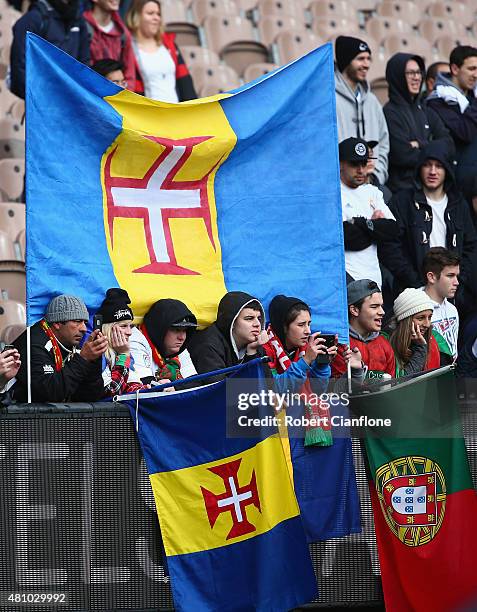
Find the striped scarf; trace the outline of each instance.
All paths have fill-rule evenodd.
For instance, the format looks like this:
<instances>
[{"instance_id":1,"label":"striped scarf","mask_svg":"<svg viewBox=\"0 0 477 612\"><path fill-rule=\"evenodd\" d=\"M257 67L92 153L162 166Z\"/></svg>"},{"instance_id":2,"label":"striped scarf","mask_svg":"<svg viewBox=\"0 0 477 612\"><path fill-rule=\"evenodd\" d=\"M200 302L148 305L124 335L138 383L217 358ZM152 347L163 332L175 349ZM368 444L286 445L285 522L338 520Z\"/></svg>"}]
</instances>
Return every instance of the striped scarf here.
<instances>
[{"instance_id":1,"label":"striped scarf","mask_svg":"<svg viewBox=\"0 0 477 612\"><path fill-rule=\"evenodd\" d=\"M150 338L144 323L139 327L145 337L151 349L154 363L158 366L155 375L156 380L167 379L171 381L182 379L183 377L180 371L181 364L178 357L163 358Z\"/></svg>"}]
</instances>

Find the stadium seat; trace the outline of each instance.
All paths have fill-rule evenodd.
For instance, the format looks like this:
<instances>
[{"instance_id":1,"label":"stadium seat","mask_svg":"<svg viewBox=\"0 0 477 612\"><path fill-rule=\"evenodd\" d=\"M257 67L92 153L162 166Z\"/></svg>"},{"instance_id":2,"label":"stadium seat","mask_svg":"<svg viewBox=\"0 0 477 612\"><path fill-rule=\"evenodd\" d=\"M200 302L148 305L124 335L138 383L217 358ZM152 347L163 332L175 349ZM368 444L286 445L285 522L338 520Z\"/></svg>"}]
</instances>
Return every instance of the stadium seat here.
<instances>
[{"instance_id":1,"label":"stadium seat","mask_svg":"<svg viewBox=\"0 0 477 612\"><path fill-rule=\"evenodd\" d=\"M267 16L262 16L258 24L258 28L260 40L264 45L269 46L274 42L278 34L284 31L293 31L298 32L301 30L305 29L302 23L298 22L295 18L287 16L273 16L269 15Z\"/></svg>"},{"instance_id":2,"label":"stadium seat","mask_svg":"<svg viewBox=\"0 0 477 612\"><path fill-rule=\"evenodd\" d=\"M16 243L18 247L18 253L20 261L21 261L25 262L26 258L26 233L25 229L22 229L17 236Z\"/></svg>"},{"instance_id":3,"label":"stadium seat","mask_svg":"<svg viewBox=\"0 0 477 612\"><path fill-rule=\"evenodd\" d=\"M268 61L268 49L261 43L256 40L252 24L249 20L236 16L209 16L204 19L203 26L206 39L210 48L219 54L220 57L229 65L236 70L237 74L242 75L247 66L254 63Z\"/></svg>"},{"instance_id":4,"label":"stadium seat","mask_svg":"<svg viewBox=\"0 0 477 612\"><path fill-rule=\"evenodd\" d=\"M0 118L0 159L5 158L23 158L25 155L25 139L24 126L12 118L6 117L4 118Z\"/></svg>"},{"instance_id":5,"label":"stadium seat","mask_svg":"<svg viewBox=\"0 0 477 612\"><path fill-rule=\"evenodd\" d=\"M330 40L340 35L355 36L363 38L363 32L360 32L357 18L354 14L352 18L341 17L331 18L323 18L315 19L312 23L312 31L324 40Z\"/></svg>"},{"instance_id":6,"label":"stadium seat","mask_svg":"<svg viewBox=\"0 0 477 612\"><path fill-rule=\"evenodd\" d=\"M388 57L395 54L395 53L402 52L410 53L422 56L427 64L433 60L433 53L431 44L425 39L416 35L396 34L391 34L383 40L383 48L384 54Z\"/></svg>"},{"instance_id":7,"label":"stadium seat","mask_svg":"<svg viewBox=\"0 0 477 612\"><path fill-rule=\"evenodd\" d=\"M386 69L387 59L382 53L378 51L377 53L372 53L372 59L368 73L367 78L368 82L385 78L385 73Z\"/></svg>"},{"instance_id":8,"label":"stadium seat","mask_svg":"<svg viewBox=\"0 0 477 612\"><path fill-rule=\"evenodd\" d=\"M25 164L24 159L17 158L13 159L0 159L0 196L3 201L19 201L22 195L24 188L24 180Z\"/></svg>"},{"instance_id":9,"label":"stadium seat","mask_svg":"<svg viewBox=\"0 0 477 612\"><path fill-rule=\"evenodd\" d=\"M0 341L5 345L9 344L13 344L16 339L21 335L26 328L26 324L12 324L7 326L1 330L0 335Z\"/></svg>"},{"instance_id":10,"label":"stadium seat","mask_svg":"<svg viewBox=\"0 0 477 612\"><path fill-rule=\"evenodd\" d=\"M391 33L412 33L412 27L406 22L401 19L390 17L383 17L377 16L369 19L366 23L366 32L376 41L380 44Z\"/></svg>"},{"instance_id":11,"label":"stadium seat","mask_svg":"<svg viewBox=\"0 0 477 612\"><path fill-rule=\"evenodd\" d=\"M190 67L190 71L197 91L202 95L202 91L207 85L207 91L209 91L209 86L214 86L216 89L216 93L220 91L221 92L236 88L240 85L240 80L236 72L229 66L219 64L221 65L211 66L195 65Z\"/></svg>"},{"instance_id":12,"label":"stadium seat","mask_svg":"<svg viewBox=\"0 0 477 612\"><path fill-rule=\"evenodd\" d=\"M0 229L0 262L16 262L17 258L13 242L7 231Z\"/></svg>"},{"instance_id":13,"label":"stadium seat","mask_svg":"<svg viewBox=\"0 0 477 612\"><path fill-rule=\"evenodd\" d=\"M183 0L161 0L161 8L163 20L167 32L174 32L176 35L176 43L181 47L184 45L200 45L200 39L198 25L188 21L186 7Z\"/></svg>"},{"instance_id":14,"label":"stadium seat","mask_svg":"<svg viewBox=\"0 0 477 612\"><path fill-rule=\"evenodd\" d=\"M309 8L313 20L315 19L339 17L349 17L352 9L350 11L350 4L345 0L312 0L309 4Z\"/></svg>"},{"instance_id":15,"label":"stadium seat","mask_svg":"<svg viewBox=\"0 0 477 612\"><path fill-rule=\"evenodd\" d=\"M305 18L303 6L299 0L259 0L257 4L256 11L259 15L260 19L265 16L292 17L296 19L299 23L304 25L305 21L304 20Z\"/></svg>"},{"instance_id":16,"label":"stadium seat","mask_svg":"<svg viewBox=\"0 0 477 612\"><path fill-rule=\"evenodd\" d=\"M475 43L474 39L470 37L461 37L457 38L451 34L443 34L434 41L435 53L436 58L447 58L443 61L447 62L451 52L456 46L463 45L468 45L473 46Z\"/></svg>"},{"instance_id":17,"label":"stadium seat","mask_svg":"<svg viewBox=\"0 0 477 612\"><path fill-rule=\"evenodd\" d=\"M5 81L1 80L0 83L0 118L10 113L12 108L13 104L20 99L10 92L7 87Z\"/></svg>"},{"instance_id":18,"label":"stadium seat","mask_svg":"<svg viewBox=\"0 0 477 612\"><path fill-rule=\"evenodd\" d=\"M472 27L475 17L475 10L472 6L468 6L467 3L454 0L451 2L442 2L440 1L434 2L428 6L428 13L431 17L435 17L445 19L449 19L461 23L467 27Z\"/></svg>"},{"instance_id":19,"label":"stadium seat","mask_svg":"<svg viewBox=\"0 0 477 612\"><path fill-rule=\"evenodd\" d=\"M12 28L14 24L21 15L21 13L10 7L10 8L0 11L0 47L9 47L13 39L13 35Z\"/></svg>"},{"instance_id":20,"label":"stadium seat","mask_svg":"<svg viewBox=\"0 0 477 612\"><path fill-rule=\"evenodd\" d=\"M4 330L9 326L15 325L18 326L26 326L26 317L25 300L16 300L11 297L6 297L2 300L0 300L0 329ZM0 288L2 279L1 272L0 273Z\"/></svg>"},{"instance_id":21,"label":"stadium seat","mask_svg":"<svg viewBox=\"0 0 477 612\"><path fill-rule=\"evenodd\" d=\"M25 104L23 100L17 99L11 107L10 112L12 118L21 123L25 122L24 121L25 111Z\"/></svg>"},{"instance_id":22,"label":"stadium seat","mask_svg":"<svg viewBox=\"0 0 477 612\"><path fill-rule=\"evenodd\" d=\"M323 44L323 39L312 32L308 30L303 30L298 33L290 31L278 34L275 41L276 53L276 63L280 65L285 64L296 59Z\"/></svg>"},{"instance_id":23,"label":"stadium seat","mask_svg":"<svg viewBox=\"0 0 477 612\"><path fill-rule=\"evenodd\" d=\"M271 63L259 63L248 66L244 73L243 78L245 83L252 81L278 68L278 65Z\"/></svg>"},{"instance_id":24,"label":"stadium seat","mask_svg":"<svg viewBox=\"0 0 477 612\"><path fill-rule=\"evenodd\" d=\"M181 0L161 0L161 15L163 23L167 25L171 22L187 22L187 11L185 3Z\"/></svg>"},{"instance_id":25,"label":"stadium seat","mask_svg":"<svg viewBox=\"0 0 477 612\"><path fill-rule=\"evenodd\" d=\"M215 52L209 49L195 45L187 46L181 46L181 52L186 63L189 68L194 65L204 65L202 66L216 65L220 64L220 58Z\"/></svg>"},{"instance_id":26,"label":"stadium seat","mask_svg":"<svg viewBox=\"0 0 477 612\"><path fill-rule=\"evenodd\" d=\"M423 16L423 11L425 7L421 6L421 2L416 2L409 0L385 0L379 3L376 6L377 15L385 17L391 17L404 20L410 25L413 26L417 25Z\"/></svg>"},{"instance_id":27,"label":"stadium seat","mask_svg":"<svg viewBox=\"0 0 477 612\"><path fill-rule=\"evenodd\" d=\"M21 231L25 229L25 206L23 203L11 202L0 202L0 230L8 234L12 242L16 242L18 240L18 236Z\"/></svg>"},{"instance_id":28,"label":"stadium seat","mask_svg":"<svg viewBox=\"0 0 477 612\"><path fill-rule=\"evenodd\" d=\"M371 90L378 99L382 106L386 104L389 98L388 87L387 82L385 78L379 78L372 81L370 85L371 85Z\"/></svg>"},{"instance_id":29,"label":"stadium seat","mask_svg":"<svg viewBox=\"0 0 477 612\"><path fill-rule=\"evenodd\" d=\"M418 26L419 30L423 37L433 44L436 40L444 35L449 35L455 38L464 40L469 36L465 26L450 19L440 19L428 17L420 21Z\"/></svg>"},{"instance_id":30,"label":"stadium seat","mask_svg":"<svg viewBox=\"0 0 477 612\"><path fill-rule=\"evenodd\" d=\"M234 0L193 0L191 4L191 10L194 20L198 24L202 24L203 20L208 16L213 15L225 16L223 15L240 16L240 11Z\"/></svg>"},{"instance_id":31,"label":"stadium seat","mask_svg":"<svg viewBox=\"0 0 477 612\"><path fill-rule=\"evenodd\" d=\"M10 60L10 45L5 45L2 47L0 47L0 79L3 80L6 78Z\"/></svg>"},{"instance_id":32,"label":"stadium seat","mask_svg":"<svg viewBox=\"0 0 477 612\"><path fill-rule=\"evenodd\" d=\"M235 0L236 5L238 6L242 14L243 15L244 15L255 8L257 4L257 0Z\"/></svg>"}]
</instances>

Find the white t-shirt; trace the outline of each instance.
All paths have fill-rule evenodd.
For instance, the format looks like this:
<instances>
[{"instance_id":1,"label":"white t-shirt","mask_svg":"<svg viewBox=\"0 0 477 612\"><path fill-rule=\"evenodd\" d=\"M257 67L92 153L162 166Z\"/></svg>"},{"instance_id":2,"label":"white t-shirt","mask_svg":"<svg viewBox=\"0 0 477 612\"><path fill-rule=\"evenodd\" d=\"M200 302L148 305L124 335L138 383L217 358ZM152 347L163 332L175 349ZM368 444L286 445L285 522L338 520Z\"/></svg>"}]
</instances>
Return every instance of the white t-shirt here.
<instances>
[{"instance_id":1,"label":"white t-shirt","mask_svg":"<svg viewBox=\"0 0 477 612\"><path fill-rule=\"evenodd\" d=\"M105 26L98 24L98 26L103 32L108 33L112 32L115 28L115 25L113 20L111 18L111 21Z\"/></svg>"},{"instance_id":2,"label":"white t-shirt","mask_svg":"<svg viewBox=\"0 0 477 612\"><path fill-rule=\"evenodd\" d=\"M448 344L453 356L457 358L457 343L459 327L459 316L456 307L445 298L442 304L433 301L434 307L432 318L432 323L439 333L444 337Z\"/></svg>"},{"instance_id":3,"label":"white t-shirt","mask_svg":"<svg viewBox=\"0 0 477 612\"><path fill-rule=\"evenodd\" d=\"M354 217L362 217L370 220L374 212L378 210L384 212L384 218L394 220L394 216L384 202L382 192L375 186L368 184L362 185L354 190L341 183L341 194L343 221L349 221ZM345 251L346 271L356 280L367 278L373 280L381 286L382 279L377 254L377 248L376 244L371 244L370 246L360 251Z\"/></svg>"},{"instance_id":4,"label":"white t-shirt","mask_svg":"<svg viewBox=\"0 0 477 612\"><path fill-rule=\"evenodd\" d=\"M163 44L153 53L144 52L139 48L139 63L145 89L145 95L151 99L174 103L179 102L176 90L176 68L173 60L169 52Z\"/></svg>"},{"instance_id":5,"label":"white t-shirt","mask_svg":"<svg viewBox=\"0 0 477 612\"><path fill-rule=\"evenodd\" d=\"M432 230L430 236L430 247L446 247L446 236L447 230L444 217L448 201L446 193L441 200L431 200L430 198L426 197L427 202L431 208L433 213L432 226Z\"/></svg>"}]
</instances>

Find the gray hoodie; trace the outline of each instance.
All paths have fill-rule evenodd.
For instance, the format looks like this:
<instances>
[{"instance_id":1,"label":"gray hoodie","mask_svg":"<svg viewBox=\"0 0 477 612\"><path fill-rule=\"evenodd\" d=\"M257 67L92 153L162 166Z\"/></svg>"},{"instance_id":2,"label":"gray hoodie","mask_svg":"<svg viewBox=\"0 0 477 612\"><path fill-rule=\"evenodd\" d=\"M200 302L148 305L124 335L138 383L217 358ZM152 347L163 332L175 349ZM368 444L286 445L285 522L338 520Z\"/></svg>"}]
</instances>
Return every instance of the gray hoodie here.
<instances>
[{"instance_id":1,"label":"gray hoodie","mask_svg":"<svg viewBox=\"0 0 477 612\"><path fill-rule=\"evenodd\" d=\"M385 184L388 177L389 136L386 122L381 105L376 97L371 91L367 83L359 84L360 102L356 98L355 94L349 86L340 72L335 68L336 107L339 141L352 137L361 137L368 141L376 140L379 144L374 151L374 156L378 158L376 162L375 174L381 184Z\"/></svg>"}]
</instances>

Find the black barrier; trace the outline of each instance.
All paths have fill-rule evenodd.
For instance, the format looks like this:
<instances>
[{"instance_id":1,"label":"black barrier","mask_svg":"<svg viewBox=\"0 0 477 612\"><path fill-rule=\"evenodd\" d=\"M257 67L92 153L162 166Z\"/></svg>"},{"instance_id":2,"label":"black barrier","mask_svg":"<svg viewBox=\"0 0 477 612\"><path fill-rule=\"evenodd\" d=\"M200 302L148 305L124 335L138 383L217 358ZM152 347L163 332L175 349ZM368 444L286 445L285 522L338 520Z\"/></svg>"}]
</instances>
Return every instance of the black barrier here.
<instances>
[{"instance_id":1,"label":"black barrier","mask_svg":"<svg viewBox=\"0 0 477 612\"><path fill-rule=\"evenodd\" d=\"M0 416L0 610L92 610L104 612L115 610L159 610L173 607L169 582L162 555L161 540L151 491L128 411L119 404L16 406ZM372 515L363 460L358 440L353 440L353 447L363 523L362 534L311 545L311 551L320 591L319 605L336 605L351 606L383 603ZM474 485L477 479L477 413L463 403L462 414Z\"/></svg>"}]
</instances>

